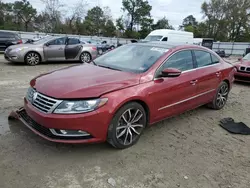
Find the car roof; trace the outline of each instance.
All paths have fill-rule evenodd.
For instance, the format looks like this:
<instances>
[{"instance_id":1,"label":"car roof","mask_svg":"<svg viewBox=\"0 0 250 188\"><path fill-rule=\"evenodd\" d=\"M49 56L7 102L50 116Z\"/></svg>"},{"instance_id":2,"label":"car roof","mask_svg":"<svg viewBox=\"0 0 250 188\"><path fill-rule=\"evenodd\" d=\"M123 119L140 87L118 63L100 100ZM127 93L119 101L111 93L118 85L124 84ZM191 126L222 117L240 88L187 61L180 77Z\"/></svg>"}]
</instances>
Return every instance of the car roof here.
<instances>
[{"instance_id":1,"label":"car roof","mask_svg":"<svg viewBox=\"0 0 250 188\"><path fill-rule=\"evenodd\" d=\"M176 50L181 49L189 48L206 49L207 51L207 48L200 46L191 44L175 43L164 42L158 41L160 42L145 42L139 43L141 42L137 43L131 43L131 45L140 45L147 46L156 47L170 49L178 49Z\"/></svg>"}]
</instances>

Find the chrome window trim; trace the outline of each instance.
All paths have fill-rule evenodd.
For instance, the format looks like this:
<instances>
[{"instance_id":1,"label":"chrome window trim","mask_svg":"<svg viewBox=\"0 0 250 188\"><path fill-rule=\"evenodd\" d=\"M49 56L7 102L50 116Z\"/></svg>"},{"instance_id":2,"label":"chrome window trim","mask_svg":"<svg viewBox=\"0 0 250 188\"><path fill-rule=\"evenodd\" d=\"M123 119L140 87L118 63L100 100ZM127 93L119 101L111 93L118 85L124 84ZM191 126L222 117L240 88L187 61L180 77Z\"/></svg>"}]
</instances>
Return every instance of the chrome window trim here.
<instances>
[{"instance_id":1,"label":"chrome window trim","mask_svg":"<svg viewBox=\"0 0 250 188\"><path fill-rule=\"evenodd\" d=\"M188 101L199 97L212 92L216 90L214 89L210 90L205 92L192 97L185 99L175 103L173 103L169 105L159 108L158 111L160 111L173 106L183 103Z\"/></svg>"},{"instance_id":2,"label":"chrome window trim","mask_svg":"<svg viewBox=\"0 0 250 188\"><path fill-rule=\"evenodd\" d=\"M203 51L209 53L211 54L209 55L215 55L213 54L212 53L202 49L198 49L188 48L190 49L179 50L175 52L169 56L168 55L167 59L164 60L162 64L158 67L154 74L153 79L153 80L157 80L161 78L162 77L158 78L155 76L157 76L156 74L159 69L174 55L177 53L184 51L191 51L191 53L196 50L197 51ZM209 67L215 66L221 63L221 61L218 61L220 62L214 64L201 67L197 67L192 69L181 72L182 74L185 73L190 72L201 69ZM212 56L211 59L212 61ZM219 57L218 59L220 60ZM193 55L192 56L193 58ZM194 59L193 60L194 62Z\"/></svg>"}]
</instances>

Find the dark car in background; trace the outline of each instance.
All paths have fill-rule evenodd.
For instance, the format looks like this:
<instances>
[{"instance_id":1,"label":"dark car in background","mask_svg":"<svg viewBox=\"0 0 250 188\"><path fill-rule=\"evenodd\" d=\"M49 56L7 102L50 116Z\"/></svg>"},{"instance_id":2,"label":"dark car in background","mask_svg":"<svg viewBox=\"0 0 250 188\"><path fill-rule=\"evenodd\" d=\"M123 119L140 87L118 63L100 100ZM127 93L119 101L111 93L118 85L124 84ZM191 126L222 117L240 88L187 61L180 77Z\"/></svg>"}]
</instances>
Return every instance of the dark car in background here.
<instances>
[{"instance_id":1,"label":"dark car in background","mask_svg":"<svg viewBox=\"0 0 250 188\"><path fill-rule=\"evenodd\" d=\"M6 48L12 45L21 44L22 42L21 38L18 35L18 34L11 32L0 31L0 52L4 52Z\"/></svg>"},{"instance_id":2,"label":"dark car in background","mask_svg":"<svg viewBox=\"0 0 250 188\"><path fill-rule=\"evenodd\" d=\"M108 43L107 41L94 40L90 40L86 42L90 43L88 44L92 44L96 46L97 48L98 54L100 55L104 53L109 50L113 50L115 47L115 45L113 44Z\"/></svg>"}]
</instances>

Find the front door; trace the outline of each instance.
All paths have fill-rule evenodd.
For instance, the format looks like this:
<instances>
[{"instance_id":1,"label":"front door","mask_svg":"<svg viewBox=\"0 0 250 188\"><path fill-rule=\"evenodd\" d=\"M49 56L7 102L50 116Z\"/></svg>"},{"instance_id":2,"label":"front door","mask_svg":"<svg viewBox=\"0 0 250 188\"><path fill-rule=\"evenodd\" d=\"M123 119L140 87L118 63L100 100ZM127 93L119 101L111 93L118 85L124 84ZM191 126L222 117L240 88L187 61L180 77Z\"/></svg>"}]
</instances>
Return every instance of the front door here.
<instances>
[{"instance_id":1,"label":"front door","mask_svg":"<svg viewBox=\"0 0 250 188\"><path fill-rule=\"evenodd\" d=\"M154 91L149 93L150 102L153 106L152 115L151 117L153 117L152 122L156 122L163 119L183 112L187 110L195 107L195 99L196 91L197 87L194 79L195 77L194 72L194 64L192 55L191 50L185 50L176 53L169 58L156 72L156 78L164 68L175 68L181 70L182 74L178 77L172 78L159 78L154 80L149 90Z\"/></svg>"},{"instance_id":2,"label":"front door","mask_svg":"<svg viewBox=\"0 0 250 188\"><path fill-rule=\"evenodd\" d=\"M45 59L49 61L52 61L65 60L65 49L66 37L62 37L64 38L58 38L53 40L49 42L45 45L44 44L44 49Z\"/></svg>"}]
</instances>

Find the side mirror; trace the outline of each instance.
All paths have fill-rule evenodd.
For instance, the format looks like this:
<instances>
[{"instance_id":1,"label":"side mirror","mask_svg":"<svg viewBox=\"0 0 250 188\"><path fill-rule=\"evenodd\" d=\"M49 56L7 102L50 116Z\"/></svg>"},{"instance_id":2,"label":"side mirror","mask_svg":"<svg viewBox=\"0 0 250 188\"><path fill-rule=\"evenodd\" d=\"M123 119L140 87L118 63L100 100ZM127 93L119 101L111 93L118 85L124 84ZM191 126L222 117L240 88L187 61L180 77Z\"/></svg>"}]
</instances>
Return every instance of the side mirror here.
<instances>
[{"instance_id":1,"label":"side mirror","mask_svg":"<svg viewBox=\"0 0 250 188\"><path fill-rule=\"evenodd\" d=\"M238 61L242 61L242 58L238 58Z\"/></svg>"},{"instance_id":2,"label":"side mirror","mask_svg":"<svg viewBox=\"0 0 250 188\"><path fill-rule=\"evenodd\" d=\"M49 44L50 43L45 43L45 47L46 45L48 48Z\"/></svg>"},{"instance_id":3,"label":"side mirror","mask_svg":"<svg viewBox=\"0 0 250 188\"><path fill-rule=\"evenodd\" d=\"M181 71L177 69L173 68L166 68L168 69L164 69L161 73L161 76L164 77L177 77L181 75Z\"/></svg>"}]
</instances>

